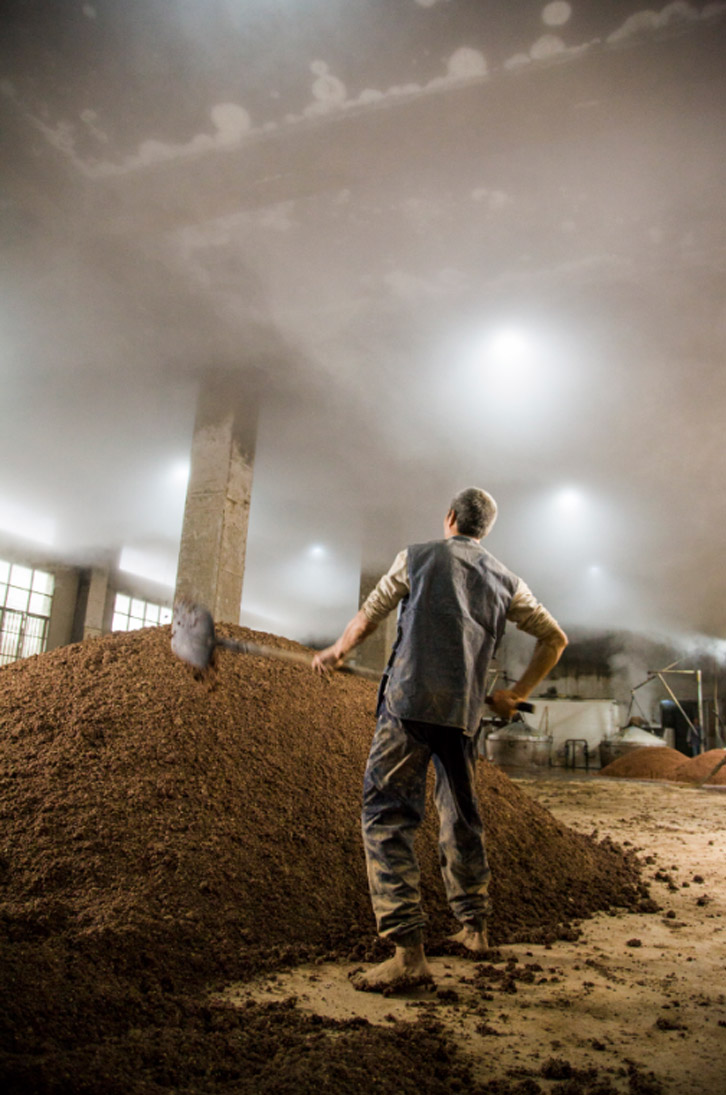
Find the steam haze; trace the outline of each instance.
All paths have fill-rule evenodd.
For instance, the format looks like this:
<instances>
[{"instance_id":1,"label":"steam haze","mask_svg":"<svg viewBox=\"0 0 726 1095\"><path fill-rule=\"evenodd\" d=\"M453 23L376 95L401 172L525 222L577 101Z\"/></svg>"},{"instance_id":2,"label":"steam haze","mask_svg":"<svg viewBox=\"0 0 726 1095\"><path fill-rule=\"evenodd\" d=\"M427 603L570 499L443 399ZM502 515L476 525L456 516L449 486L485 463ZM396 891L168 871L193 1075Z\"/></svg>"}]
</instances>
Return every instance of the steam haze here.
<instances>
[{"instance_id":1,"label":"steam haze","mask_svg":"<svg viewBox=\"0 0 726 1095\"><path fill-rule=\"evenodd\" d=\"M486 546L524 579L563 625L723 636L726 626L724 589L726 344L726 3L671 3L646 12L636 3L506 3L502 0L307 1L65 2L46 10L17 1L7 4L1 54L0 350L4 419L0 443L0 536L25 537L68 562L117 559L124 548L148 552L173 574L184 504L183 464L189 458L197 390L221 371L261 399L242 617L254 627L312 641L334 636L356 608L361 569L383 571L406 542L437 537L451 496L462 487L479 484L495 494L501 514Z\"/></svg>"}]
</instances>

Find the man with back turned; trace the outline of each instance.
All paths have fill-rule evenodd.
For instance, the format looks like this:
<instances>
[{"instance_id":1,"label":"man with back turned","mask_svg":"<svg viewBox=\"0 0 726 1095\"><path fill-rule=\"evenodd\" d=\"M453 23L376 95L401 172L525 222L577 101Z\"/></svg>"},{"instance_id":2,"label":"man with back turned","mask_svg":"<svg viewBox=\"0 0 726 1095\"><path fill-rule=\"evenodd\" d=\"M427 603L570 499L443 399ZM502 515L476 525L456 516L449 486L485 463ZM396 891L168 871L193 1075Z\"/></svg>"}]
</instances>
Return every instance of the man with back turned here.
<instances>
[{"instance_id":1,"label":"man with back turned","mask_svg":"<svg viewBox=\"0 0 726 1095\"><path fill-rule=\"evenodd\" d=\"M400 603L397 637L379 689L376 729L365 772L362 825L371 898L379 935L395 944L394 956L357 977L354 983L360 989L379 990L432 980L423 945L424 915L420 901L419 870L412 844L424 814L427 767L433 757L435 780L434 798L440 822L439 857L448 903L461 928L451 939L471 953L487 950L488 868L475 789L476 736L487 702L498 716L507 719L556 664L568 640L552 616L536 600L527 586L480 545L498 515L495 500L480 488L466 488L453 499L444 519L444 538L407 547L400 554L333 645L315 655L312 667L321 674L334 668ZM512 687L486 696L487 669L508 620L537 640L527 669Z\"/></svg>"}]
</instances>

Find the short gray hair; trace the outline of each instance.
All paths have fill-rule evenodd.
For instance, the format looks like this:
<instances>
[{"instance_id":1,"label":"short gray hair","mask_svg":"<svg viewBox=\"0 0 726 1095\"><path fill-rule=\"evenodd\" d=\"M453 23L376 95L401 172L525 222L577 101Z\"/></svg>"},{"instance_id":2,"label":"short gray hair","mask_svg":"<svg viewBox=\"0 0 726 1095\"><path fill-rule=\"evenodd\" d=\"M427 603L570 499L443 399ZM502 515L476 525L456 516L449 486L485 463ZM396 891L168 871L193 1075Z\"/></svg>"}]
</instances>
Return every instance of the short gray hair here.
<instances>
[{"instance_id":1,"label":"short gray hair","mask_svg":"<svg viewBox=\"0 0 726 1095\"><path fill-rule=\"evenodd\" d=\"M495 523L498 510L496 502L492 496L480 488L470 487L459 492L452 500L449 512L453 512L459 534L477 539L482 539L487 535Z\"/></svg>"}]
</instances>

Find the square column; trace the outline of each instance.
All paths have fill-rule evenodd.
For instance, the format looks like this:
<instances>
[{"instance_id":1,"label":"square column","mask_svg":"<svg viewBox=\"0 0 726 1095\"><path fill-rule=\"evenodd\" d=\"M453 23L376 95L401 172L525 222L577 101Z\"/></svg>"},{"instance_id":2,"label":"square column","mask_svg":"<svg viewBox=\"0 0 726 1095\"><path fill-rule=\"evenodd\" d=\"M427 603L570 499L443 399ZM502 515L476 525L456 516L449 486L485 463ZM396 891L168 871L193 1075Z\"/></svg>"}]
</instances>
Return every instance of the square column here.
<instances>
[{"instance_id":1,"label":"square column","mask_svg":"<svg viewBox=\"0 0 726 1095\"><path fill-rule=\"evenodd\" d=\"M192 445L190 473L180 545L175 599L183 597L206 606L216 620L237 624L239 620L252 485L257 416L257 402L254 396L247 405L241 404L238 392L241 381L237 380L236 391L231 391L231 379L217 380L203 388L199 398Z\"/></svg>"},{"instance_id":2,"label":"square column","mask_svg":"<svg viewBox=\"0 0 726 1095\"><path fill-rule=\"evenodd\" d=\"M96 566L92 568L90 572L83 628L83 639L95 638L104 634L108 629L106 625L107 621L106 609L108 596L109 572L105 567Z\"/></svg>"},{"instance_id":3,"label":"square column","mask_svg":"<svg viewBox=\"0 0 726 1095\"><path fill-rule=\"evenodd\" d=\"M397 611L392 611L378 626L375 632L370 635L356 649L350 660L354 664L361 667L372 669L378 672L382 672L388 661L397 633ZM361 575L359 591L359 608L363 604L369 594L375 587L382 574L364 571Z\"/></svg>"}]
</instances>

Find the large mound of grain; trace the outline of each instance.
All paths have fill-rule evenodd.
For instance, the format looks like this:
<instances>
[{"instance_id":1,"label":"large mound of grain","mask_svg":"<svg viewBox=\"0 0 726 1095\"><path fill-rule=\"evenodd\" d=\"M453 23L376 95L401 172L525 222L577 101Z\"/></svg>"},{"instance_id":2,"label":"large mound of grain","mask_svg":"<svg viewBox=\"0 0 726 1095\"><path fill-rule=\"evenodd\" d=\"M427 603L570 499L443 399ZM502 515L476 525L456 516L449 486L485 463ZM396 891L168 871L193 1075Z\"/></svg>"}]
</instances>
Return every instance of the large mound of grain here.
<instances>
[{"instance_id":1,"label":"large mound of grain","mask_svg":"<svg viewBox=\"0 0 726 1095\"><path fill-rule=\"evenodd\" d=\"M216 1091L217 1066L227 1075L230 1039L249 1034L250 1056L240 1073L252 1077L264 1063L255 1011L220 1019L191 1002L210 979L236 978L302 955L332 951L356 959L371 957L374 936L358 822L362 775L374 724L376 685L346 676L323 681L302 667L222 652L214 680L202 683L170 653L168 627L94 639L0 669L0 1046L0 1071L17 1079L7 1090L128 1092L130 1068L166 1078L142 1090L180 1089L191 1054L206 1078L200 1090ZM482 760L478 780L492 864L493 941L554 937L567 923L607 906L648 906L634 859L611 845L570 831L522 793L498 770ZM432 945L452 928L438 873L433 809L418 843ZM230 627L227 633L289 647L287 641ZM210 1058L218 1036L224 1065ZM260 1021L263 1027L283 1022L278 1015Z\"/></svg>"},{"instance_id":2,"label":"large mound of grain","mask_svg":"<svg viewBox=\"0 0 726 1095\"><path fill-rule=\"evenodd\" d=\"M374 726L375 684L339 675L330 681L284 663L221 652L213 686L200 682L169 651L169 631L164 627L91 641L7 667L0 675L0 800L3 811L4 895L18 911L54 903L58 915L87 932L108 931L196 936L200 946L212 939L226 951L243 943L264 946L299 943L327 946L359 940L372 932L358 818L362 774ZM545 810L526 798L499 770L482 761L479 781L493 871L494 938L509 939L621 900L633 881L632 868L617 854L565 829ZM433 826L422 834L420 853L432 930L444 932L450 927L441 899Z\"/></svg>"},{"instance_id":3,"label":"large mound of grain","mask_svg":"<svg viewBox=\"0 0 726 1095\"><path fill-rule=\"evenodd\" d=\"M718 767L726 756L726 751L722 749L712 749L690 759L683 761L675 770L670 778L677 782L692 783L696 784L704 782L714 785L726 785L726 763L719 768Z\"/></svg>"},{"instance_id":4,"label":"large mound of grain","mask_svg":"<svg viewBox=\"0 0 726 1095\"><path fill-rule=\"evenodd\" d=\"M619 756L600 771L600 775L617 778L665 780L672 779L675 771L683 764L684 755L676 750L665 746L661 747L645 746Z\"/></svg>"}]
</instances>

